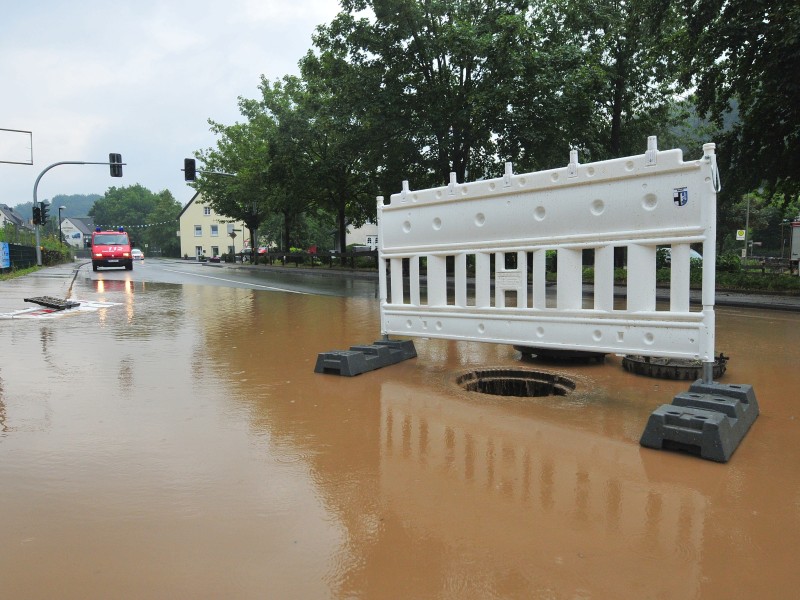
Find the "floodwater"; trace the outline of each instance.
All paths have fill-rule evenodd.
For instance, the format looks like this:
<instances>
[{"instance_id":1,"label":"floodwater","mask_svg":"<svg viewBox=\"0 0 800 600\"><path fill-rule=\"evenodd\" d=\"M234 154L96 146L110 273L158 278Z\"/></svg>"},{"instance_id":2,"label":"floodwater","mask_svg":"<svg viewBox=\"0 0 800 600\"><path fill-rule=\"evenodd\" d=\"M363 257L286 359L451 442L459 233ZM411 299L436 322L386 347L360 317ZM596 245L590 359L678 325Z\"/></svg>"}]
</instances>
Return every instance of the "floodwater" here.
<instances>
[{"instance_id":1,"label":"floodwater","mask_svg":"<svg viewBox=\"0 0 800 600\"><path fill-rule=\"evenodd\" d=\"M687 455L643 448L637 443L651 412L689 384L634 376L622 370L619 357L609 356L603 365L524 364L509 346L416 339L418 358L353 378L313 373L317 354L379 339L378 307L375 298L304 295L230 288L77 280L73 297L118 302L116 306L56 319L0 321L0 516L0 597L17 599L84 598L585 599L797 598L800 594L800 314L717 308L717 349L732 357L722 382L754 384L762 413L727 465ZM564 397L508 398L464 392L453 383L459 373L494 366L511 366L559 373L576 381L576 390Z\"/></svg>"}]
</instances>

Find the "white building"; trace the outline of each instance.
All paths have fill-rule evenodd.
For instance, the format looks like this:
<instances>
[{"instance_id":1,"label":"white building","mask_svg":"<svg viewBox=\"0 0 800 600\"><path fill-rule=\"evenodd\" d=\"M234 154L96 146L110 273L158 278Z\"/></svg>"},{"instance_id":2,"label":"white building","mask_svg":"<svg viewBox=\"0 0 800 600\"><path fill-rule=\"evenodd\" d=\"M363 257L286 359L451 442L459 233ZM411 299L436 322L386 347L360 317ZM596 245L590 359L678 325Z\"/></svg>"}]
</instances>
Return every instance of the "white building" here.
<instances>
[{"instance_id":1,"label":"white building","mask_svg":"<svg viewBox=\"0 0 800 600\"><path fill-rule=\"evenodd\" d=\"M197 258L203 256L210 257L240 252L248 240L246 227L243 222L235 222L230 218L215 214L214 209L202 203L202 197L198 191L184 207L178 217L181 256Z\"/></svg>"},{"instance_id":2,"label":"white building","mask_svg":"<svg viewBox=\"0 0 800 600\"><path fill-rule=\"evenodd\" d=\"M90 246L91 236L94 226L93 219L89 217L82 218L72 217L63 217L60 228L65 243L74 248L81 249Z\"/></svg>"},{"instance_id":3,"label":"white building","mask_svg":"<svg viewBox=\"0 0 800 600\"><path fill-rule=\"evenodd\" d=\"M4 227L5 225L10 224L19 229L32 229L32 228L23 216L14 209L4 204L0 204L0 228Z\"/></svg>"},{"instance_id":4,"label":"white building","mask_svg":"<svg viewBox=\"0 0 800 600\"><path fill-rule=\"evenodd\" d=\"M346 244L349 246L354 244L366 246L373 250L377 250L378 246L378 224L369 221L362 226L356 229L352 229L348 227L346 235Z\"/></svg>"}]
</instances>

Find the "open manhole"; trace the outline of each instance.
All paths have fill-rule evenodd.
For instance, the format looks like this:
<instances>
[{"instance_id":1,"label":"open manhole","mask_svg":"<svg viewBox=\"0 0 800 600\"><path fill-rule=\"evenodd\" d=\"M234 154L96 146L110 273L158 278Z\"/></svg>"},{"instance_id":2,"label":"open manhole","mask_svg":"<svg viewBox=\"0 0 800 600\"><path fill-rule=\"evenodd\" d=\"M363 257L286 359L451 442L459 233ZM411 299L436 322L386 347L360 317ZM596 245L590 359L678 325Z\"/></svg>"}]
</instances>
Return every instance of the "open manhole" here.
<instances>
[{"instance_id":1,"label":"open manhole","mask_svg":"<svg viewBox=\"0 0 800 600\"><path fill-rule=\"evenodd\" d=\"M500 396L527 397L564 396L575 389L575 382L562 376L551 373L530 370L499 368L474 371L458 376L455 382L463 389L468 391Z\"/></svg>"}]
</instances>

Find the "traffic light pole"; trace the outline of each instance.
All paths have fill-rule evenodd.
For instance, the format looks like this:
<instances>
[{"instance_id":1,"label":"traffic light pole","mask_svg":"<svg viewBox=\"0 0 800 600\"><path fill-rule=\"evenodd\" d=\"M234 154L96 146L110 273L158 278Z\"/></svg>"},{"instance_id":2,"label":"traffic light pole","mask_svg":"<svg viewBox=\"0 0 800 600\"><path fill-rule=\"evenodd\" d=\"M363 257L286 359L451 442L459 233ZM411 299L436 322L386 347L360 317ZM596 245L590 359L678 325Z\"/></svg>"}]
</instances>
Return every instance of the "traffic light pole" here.
<instances>
[{"instance_id":1,"label":"traffic light pole","mask_svg":"<svg viewBox=\"0 0 800 600\"><path fill-rule=\"evenodd\" d=\"M44 174L51 169L57 166L69 164L74 165L120 165L120 176L121 174L121 166L127 163L125 163L73 161L61 161L52 164L45 168L38 176L35 182L33 190L33 208L41 208L37 198L37 192L39 183ZM42 266L42 258L40 242L40 225L35 223L36 262L38 266Z\"/></svg>"}]
</instances>

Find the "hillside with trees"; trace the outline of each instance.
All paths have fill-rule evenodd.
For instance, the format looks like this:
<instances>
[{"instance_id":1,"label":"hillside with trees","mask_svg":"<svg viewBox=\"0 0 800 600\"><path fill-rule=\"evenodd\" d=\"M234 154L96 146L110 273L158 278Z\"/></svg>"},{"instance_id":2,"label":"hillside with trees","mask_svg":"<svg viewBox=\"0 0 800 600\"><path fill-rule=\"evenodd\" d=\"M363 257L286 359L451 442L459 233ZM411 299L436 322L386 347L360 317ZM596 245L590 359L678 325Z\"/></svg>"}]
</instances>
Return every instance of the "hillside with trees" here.
<instances>
[{"instance_id":1,"label":"hillside with trees","mask_svg":"<svg viewBox=\"0 0 800 600\"><path fill-rule=\"evenodd\" d=\"M51 208L51 214L58 215L58 207L63 206L66 208L61 211L62 217L86 217L96 201L102 197L100 194L77 194L69 195L59 194L50 199L42 200L49 203L54 209ZM33 201L16 205L15 210L29 218L32 213Z\"/></svg>"}]
</instances>

